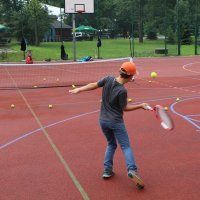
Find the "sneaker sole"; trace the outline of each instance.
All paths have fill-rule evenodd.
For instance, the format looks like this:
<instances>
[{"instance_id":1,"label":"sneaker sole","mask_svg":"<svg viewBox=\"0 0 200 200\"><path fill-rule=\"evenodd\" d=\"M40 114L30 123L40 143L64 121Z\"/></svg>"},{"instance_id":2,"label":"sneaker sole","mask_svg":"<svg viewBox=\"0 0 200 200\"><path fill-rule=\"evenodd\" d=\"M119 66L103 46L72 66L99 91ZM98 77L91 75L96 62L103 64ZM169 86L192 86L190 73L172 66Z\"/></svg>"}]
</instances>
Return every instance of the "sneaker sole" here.
<instances>
[{"instance_id":1,"label":"sneaker sole","mask_svg":"<svg viewBox=\"0 0 200 200\"><path fill-rule=\"evenodd\" d=\"M112 177L113 176L102 176L103 179L108 179Z\"/></svg>"},{"instance_id":2,"label":"sneaker sole","mask_svg":"<svg viewBox=\"0 0 200 200\"><path fill-rule=\"evenodd\" d=\"M128 177L131 178L131 179L136 185L138 189L143 189L144 187L144 181L143 183L142 179L140 179L137 175L133 174L135 175L129 174L128 173Z\"/></svg>"},{"instance_id":3,"label":"sneaker sole","mask_svg":"<svg viewBox=\"0 0 200 200\"><path fill-rule=\"evenodd\" d=\"M112 175L103 175L102 178L104 179L108 179L114 176L114 172Z\"/></svg>"}]
</instances>

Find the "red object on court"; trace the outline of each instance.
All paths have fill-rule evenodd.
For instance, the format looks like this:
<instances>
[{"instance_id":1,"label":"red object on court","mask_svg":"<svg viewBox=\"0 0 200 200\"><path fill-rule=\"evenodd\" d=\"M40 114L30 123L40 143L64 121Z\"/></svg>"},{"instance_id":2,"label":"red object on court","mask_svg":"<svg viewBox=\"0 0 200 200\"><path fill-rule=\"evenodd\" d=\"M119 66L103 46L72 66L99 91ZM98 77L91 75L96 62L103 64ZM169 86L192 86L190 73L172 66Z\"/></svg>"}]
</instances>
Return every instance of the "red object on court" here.
<instances>
[{"instance_id":1,"label":"red object on court","mask_svg":"<svg viewBox=\"0 0 200 200\"><path fill-rule=\"evenodd\" d=\"M32 55L28 55L26 59L26 64L33 64L33 60L31 56Z\"/></svg>"}]
</instances>

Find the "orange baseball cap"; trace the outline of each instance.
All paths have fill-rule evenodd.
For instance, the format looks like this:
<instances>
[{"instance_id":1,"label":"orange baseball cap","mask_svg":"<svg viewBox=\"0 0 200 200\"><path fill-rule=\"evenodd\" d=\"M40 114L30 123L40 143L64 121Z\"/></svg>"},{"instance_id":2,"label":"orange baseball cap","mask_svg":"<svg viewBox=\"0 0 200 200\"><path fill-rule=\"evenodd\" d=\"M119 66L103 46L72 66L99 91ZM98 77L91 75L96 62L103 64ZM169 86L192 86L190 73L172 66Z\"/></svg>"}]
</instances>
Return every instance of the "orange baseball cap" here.
<instances>
[{"instance_id":1,"label":"orange baseball cap","mask_svg":"<svg viewBox=\"0 0 200 200\"><path fill-rule=\"evenodd\" d=\"M126 75L131 75L132 76L136 74L136 65L132 62L124 62L121 66L120 70L122 70L126 72L128 74Z\"/></svg>"}]
</instances>

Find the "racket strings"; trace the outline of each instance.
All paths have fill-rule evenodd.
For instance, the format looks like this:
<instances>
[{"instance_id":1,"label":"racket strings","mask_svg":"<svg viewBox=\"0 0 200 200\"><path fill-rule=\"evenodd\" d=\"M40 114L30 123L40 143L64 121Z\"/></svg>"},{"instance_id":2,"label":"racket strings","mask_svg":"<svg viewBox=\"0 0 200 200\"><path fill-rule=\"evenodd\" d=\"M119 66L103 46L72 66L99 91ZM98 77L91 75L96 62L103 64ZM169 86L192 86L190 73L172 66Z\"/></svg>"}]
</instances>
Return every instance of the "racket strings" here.
<instances>
[{"instance_id":1,"label":"racket strings","mask_svg":"<svg viewBox=\"0 0 200 200\"><path fill-rule=\"evenodd\" d=\"M172 129L173 127L173 122L169 115L167 111L161 108L157 108L157 115L161 121L161 124L163 128L168 129Z\"/></svg>"}]
</instances>

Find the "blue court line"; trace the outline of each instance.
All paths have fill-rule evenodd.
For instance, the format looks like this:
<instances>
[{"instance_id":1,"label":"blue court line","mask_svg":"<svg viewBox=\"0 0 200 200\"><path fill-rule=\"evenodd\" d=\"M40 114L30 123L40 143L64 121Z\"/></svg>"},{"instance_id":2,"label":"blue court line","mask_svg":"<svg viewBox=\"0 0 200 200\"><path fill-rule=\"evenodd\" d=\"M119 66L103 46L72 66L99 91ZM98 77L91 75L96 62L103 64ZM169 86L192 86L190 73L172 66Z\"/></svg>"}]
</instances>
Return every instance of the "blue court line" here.
<instances>
[{"instance_id":1,"label":"blue court line","mask_svg":"<svg viewBox=\"0 0 200 200\"><path fill-rule=\"evenodd\" d=\"M96 110L94 111L82 114L69 118L67 118L63 120L53 123L43 127L44 128L48 128L58 124L63 123L67 121L81 117L92 114L99 112L99 110ZM21 136L5 144L0 146L0 150L20 140L34 133L38 132L42 130L42 128L40 128L33 131L29 132L28 133Z\"/></svg>"},{"instance_id":2,"label":"blue court line","mask_svg":"<svg viewBox=\"0 0 200 200\"><path fill-rule=\"evenodd\" d=\"M170 108L172 111L172 112L176 114L190 123L198 129L200 129L200 125L199 127L196 123L192 122L196 120L190 118L175 111L174 106L179 103L182 102L195 99L198 98L200 98L198 95L197 97L187 98L174 103L170 106Z\"/></svg>"},{"instance_id":3,"label":"blue court line","mask_svg":"<svg viewBox=\"0 0 200 200\"><path fill-rule=\"evenodd\" d=\"M187 117L193 121L200 122L200 120L195 119Z\"/></svg>"}]
</instances>

